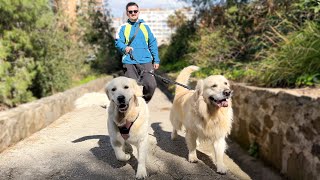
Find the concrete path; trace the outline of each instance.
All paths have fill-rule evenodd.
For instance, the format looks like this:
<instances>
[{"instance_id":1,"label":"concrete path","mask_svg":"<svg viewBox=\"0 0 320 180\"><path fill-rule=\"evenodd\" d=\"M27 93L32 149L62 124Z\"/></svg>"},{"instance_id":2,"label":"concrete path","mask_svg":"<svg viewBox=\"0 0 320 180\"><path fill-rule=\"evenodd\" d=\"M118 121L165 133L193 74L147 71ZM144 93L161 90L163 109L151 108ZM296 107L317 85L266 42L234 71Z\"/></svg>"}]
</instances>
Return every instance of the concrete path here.
<instances>
[{"instance_id":1,"label":"concrete path","mask_svg":"<svg viewBox=\"0 0 320 180\"><path fill-rule=\"evenodd\" d=\"M133 156L127 163L117 161L111 147L106 125L107 115L105 110L99 106L95 105L94 106L77 109L63 116L46 128L34 134L28 138L9 148L0 154L0 180L19 179L23 180L36 179L42 180L47 179L75 179L79 180L100 179L135 179L135 171L137 167L136 151L135 147L130 148ZM177 141L170 141L171 125L169 119L169 111L172 104L167 97L157 88L154 98L149 104L151 115L149 134L149 140L150 144L149 148L147 165L148 179L170 180L171 179L182 179L186 180L205 179L250 179L250 177L245 173L227 156L225 156L225 162L229 169L230 169L226 175L220 175L215 172L215 166L212 162L209 155L210 145L203 144L199 146L198 156L201 161L197 163L189 163L187 160L187 148L184 139L184 135L182 131Z\"/></svg>"}]
</instances>

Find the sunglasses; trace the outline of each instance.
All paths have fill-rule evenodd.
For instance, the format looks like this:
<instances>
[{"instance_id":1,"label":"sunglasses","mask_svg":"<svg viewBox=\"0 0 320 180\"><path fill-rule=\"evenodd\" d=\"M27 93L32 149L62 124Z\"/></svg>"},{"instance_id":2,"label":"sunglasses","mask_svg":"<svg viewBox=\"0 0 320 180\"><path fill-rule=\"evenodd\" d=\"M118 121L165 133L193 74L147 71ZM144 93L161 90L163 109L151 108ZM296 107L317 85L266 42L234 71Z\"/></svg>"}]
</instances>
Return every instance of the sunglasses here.
<instances>
[{"instance_id":1,"label":"sunglasses","mask_svg":"<svg viewBox=\"0 0 320 180\"><path fill-rule=\"evenodd\" d=\"M136 10L130 11L132 10L128 11L129 14L138 13L140 11Z\"/></svg>"}]
</instances>

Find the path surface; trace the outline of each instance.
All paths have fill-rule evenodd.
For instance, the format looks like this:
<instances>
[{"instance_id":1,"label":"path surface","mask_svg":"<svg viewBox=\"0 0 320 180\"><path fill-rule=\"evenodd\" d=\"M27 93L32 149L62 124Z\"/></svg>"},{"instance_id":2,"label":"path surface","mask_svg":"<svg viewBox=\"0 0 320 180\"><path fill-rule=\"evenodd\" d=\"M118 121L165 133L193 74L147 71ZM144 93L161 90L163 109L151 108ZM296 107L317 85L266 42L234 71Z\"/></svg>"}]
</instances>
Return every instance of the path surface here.
<instances>
[{"instance_id":1,"label":"path surface","mask_svg":"<svg viewBox=\"0 0 320 180\"><path fill-rule=\"evenodd\" d=\"M126 163L117 161L111 147L106 125L107 115L105 110L99 106L95 105L90 107L85 107L78 109L66 114L47 127L6 150L0 154L0 180L19 179L27 180L32 179L75 179L79 180L98 179L135 179L135 171L137 167L136 151L135 147L130 148L134 156ZM148 179L170 180L171 179L195 180L210 179L250 179L248 175L241 170L228 156L225 156L225 162L229 169L230 169L226 175L220 175L215 172L215 167L209 157L206 149L210 149L208 145L200 145L198 155L200 162L196 163L189 163L187 160L187 149L182 131L177 141L170 141L171 126L169 120L169 110L171 106L170 100L158 89L157 89L154 97L149 104L151 114L149 134L149 140L150 144L149 148L147 165Z\"/></svg>"}]
</instances>

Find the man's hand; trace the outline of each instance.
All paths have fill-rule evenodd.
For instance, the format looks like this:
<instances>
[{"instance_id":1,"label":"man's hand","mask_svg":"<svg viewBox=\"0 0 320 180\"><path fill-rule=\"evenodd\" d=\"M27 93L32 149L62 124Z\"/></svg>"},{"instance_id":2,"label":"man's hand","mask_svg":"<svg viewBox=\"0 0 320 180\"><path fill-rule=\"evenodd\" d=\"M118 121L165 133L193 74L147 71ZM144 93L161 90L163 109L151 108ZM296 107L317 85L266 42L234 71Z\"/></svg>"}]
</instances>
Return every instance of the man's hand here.
<instances>
[{"instance_id":1,"label":"man's hand","mask_svg":"<svg viewBox=\"0 0 320 180\"><path fill-rule=\"evenodd\" d=\"M154 69L158 69L160 65L158 64L153 64Z\"/></svg>"},{"instance_id":2,"label":"man's hand","mask_svg":"<svg viewBox=\"0 0 320 180\"><path fill-rule=\"evenodd\" d=\"M129 46L128 45L125 49L125 53L128 54L129 54L130 51L133 51L133 48Z\"/></svg>"}]
</instances>

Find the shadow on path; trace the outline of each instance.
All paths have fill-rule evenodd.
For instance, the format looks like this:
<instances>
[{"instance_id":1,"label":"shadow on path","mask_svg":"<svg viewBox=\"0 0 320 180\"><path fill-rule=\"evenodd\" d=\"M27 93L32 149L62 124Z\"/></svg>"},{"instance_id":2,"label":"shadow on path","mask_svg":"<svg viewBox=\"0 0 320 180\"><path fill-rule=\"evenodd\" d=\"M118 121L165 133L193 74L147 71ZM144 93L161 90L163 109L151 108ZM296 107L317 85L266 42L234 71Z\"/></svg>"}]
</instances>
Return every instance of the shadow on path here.
<instances>
[{"instance_id":1,"label":"shadow on path","mask_svg":"<svg viewBox=\"0 0 320 180\"><path fill-rule=\"evenodd\" d=\"M173 141L172 139L171 141L171 132L163 131L161 127L160 128L160 123L152 123L151 126L154 132L154 136L156 137L157 145L158 146L163 150L167 152L181 157L186 158L188 153L187 147L185 143L184 137L178 135L177 139Z\"/></svg>"},{"instance_id":2,"label":"shadow on path","mask_svg":"<svg viewBox=\"0 0 320 180\"><path fill-rule=\"evenodd\" d=\"M157 145L163 150L167 152L181 157L185 159L186 160L188 160L188 151L187 146L185 142L185 138L179 135L178 136L176 140L171 140L171 132L164 131L160 126L160 123L154 123L150 126L153 128L154 132L154 136L156 137ZM208 155L198 150L197 151L197 155L199 160L215 171L216 171L216 167L212 160L212 158Z\"/></svg>"},{"instance_id":3,"label":"shadow on path","mask_svg":"<svg viewBox=\"0 0 320 180\"><path fill-rule=\"evenodd\" d=\"M126 165L128 163L136 172L138 162L137 161L136 157L134 156L132 152L133 152L132 146L128 144L125 145L125 152L130 154L131 158L127 161L126 162L120 161L117 160L110 142L110 138L109 136L101 135L92 135L90 136L85 136L80 138L73 141L71 142L76 143L93 139L99 139L98 144L100 146L90 149L90 150L94 156L96 156L97 159L107 163L108 164L112 167L115 168L120 168Z\"/></svg>"}]
</instances>

